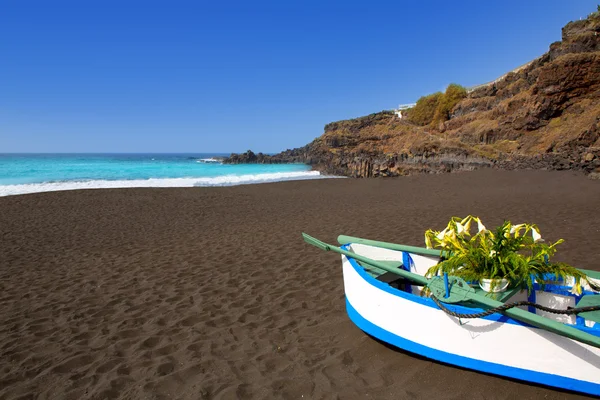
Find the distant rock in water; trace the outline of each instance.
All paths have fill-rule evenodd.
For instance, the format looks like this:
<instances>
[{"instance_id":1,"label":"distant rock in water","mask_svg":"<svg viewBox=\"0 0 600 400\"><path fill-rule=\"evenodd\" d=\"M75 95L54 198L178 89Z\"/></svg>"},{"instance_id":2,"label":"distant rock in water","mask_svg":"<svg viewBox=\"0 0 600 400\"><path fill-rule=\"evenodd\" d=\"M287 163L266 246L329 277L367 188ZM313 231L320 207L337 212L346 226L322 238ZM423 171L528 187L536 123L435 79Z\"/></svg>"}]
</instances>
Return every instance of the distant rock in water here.
<instances>
[{"instance_id":1,"label":"distant rock in water","mask_svg":"<svg viewBox=\"0 0 600 400\"><path fill-rule=\"evenodd\" d=\"M250 151L225 158L224 163L305 163L324 173L356 177L400 176L416 173L438 173L483 168L577 170L596 175L600 174L600 14L594 12L587 19L568 23L562 30L562 40L551 44L546 54L492 82L463 93L463 98L452 107L442 119L424 126L410 120L410 109L401 120L393 111L385 111L354 119L327 124L322 135L303 147L272 155L256 154Z\"/></svg>"},{"instance_id":2,"label":"distant rock in water","mask_svg":"<svg viewBox=\"0 0 600 400\"><path fill-rule=\"evenodd\" d=\"M223 159L223 164L273 164L296 163L306 163L304 158L297 154L297 149L293 150L287 150L284 152L274 155L268 155L260 152L257 154L250 150L249 150L244 153L233 153L228 157Z\"/></svg>"}]
</instances>

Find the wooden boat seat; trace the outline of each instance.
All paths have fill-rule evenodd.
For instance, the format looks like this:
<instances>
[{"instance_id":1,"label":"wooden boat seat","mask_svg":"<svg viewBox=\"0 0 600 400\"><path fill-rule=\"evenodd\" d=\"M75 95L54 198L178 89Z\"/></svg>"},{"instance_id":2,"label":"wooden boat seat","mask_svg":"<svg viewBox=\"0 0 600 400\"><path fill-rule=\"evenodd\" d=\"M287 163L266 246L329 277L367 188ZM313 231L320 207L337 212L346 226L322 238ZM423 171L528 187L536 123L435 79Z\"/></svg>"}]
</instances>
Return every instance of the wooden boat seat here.
<instances>
[{"instance_id":1,"label":"wooden boat seat","mask_svg":"<svg viewBox=\"0 0 600 400\"><path fill-rule=\"evenodd\" d=\"M404 281L405 279L398 275L390 272L387 272L375 278L378 280L389 284L400 280Z\"/></svg>"},{"instance_id":2,"label":"wooden boat seat","mask_svg":"<svg viewBox=\"0 0 600 400\"><path fill-rule=\"evenodd\" d=\"M357 261L358 264L370 275L376 279L381 280L388 283L396 279L403 279L400 275L391 273L379 268ZM393 268L403 269L403 263L399 261L380 261L381 263ZM391 278L395 277L395 279Z\"/></svg>"},{"instance_id":3,"label":"wooden boat seat","mask_svg":"<svg viewBox=\"0 0 600 400\"><path fill-rule=\"evenodd\" d=\"M389 284L390 286L403 291L410 291L410 282L401 276L392 272L389 272L361 262L357 261L359 265L361 265L368 274L379 281ZM379 261L382 263L392 268L404 269L403 263L399 261Z\"/></svg>"},{"instance_id":4,"label":"wooden boat seat","mask_svg":"<svg viewBox=\"0 0 600 400\"><path fill-rule=\"evenodd\" d=\"M581 298L581 300L577 303L577 307L598 306L600 305L600 295L586 295ZM578 316L582 317L588 320L593 321L600 324L600 311L590 311L588 312L583 312L578 314Z\"/></svg>"},{"instance_id":5,"label":"wooden boat seat","mask_svg":"<svg viewBox=\"0 0 600 400\"><path fill-rule=\"evenodd\" d=\"M474 286L475 293L479 294L484 295L495 300L505 303L513 296L521 291L521 288L517 287L513 288L509 288L509 289L503 292L490 293L486 292L478 286Z\"/></svg>"}]
</instances>

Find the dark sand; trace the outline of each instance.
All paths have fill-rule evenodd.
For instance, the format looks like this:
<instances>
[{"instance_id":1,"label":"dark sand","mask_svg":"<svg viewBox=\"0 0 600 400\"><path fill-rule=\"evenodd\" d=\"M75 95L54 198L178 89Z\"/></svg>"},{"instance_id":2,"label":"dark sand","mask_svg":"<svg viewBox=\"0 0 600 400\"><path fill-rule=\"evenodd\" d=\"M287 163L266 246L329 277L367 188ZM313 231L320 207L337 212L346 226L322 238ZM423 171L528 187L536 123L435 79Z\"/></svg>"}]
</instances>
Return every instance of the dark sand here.
<instances>
[{"instance_id":1,"label":"dark sand","mask_svg":"<svg viewBox=\"0 0 600 400\"><path fill-rule=\"evenodd\" d=\"M594 270L600 268L600 183L571 172L482 172L391 179L306 181L219 188L91 190L35 194L0 198L0 398L78 399L97 398L298 398L385 399L416 398L562 399L580 396L447 366L390 348L361 332L346 318L340 257L304 244L299 234L303 231L334 244L338 233L422 246L426 228L442 228L451 216L480 215L489 228L509 218L512 222L536 222L547 239L565 238L557 259Z\"/></svg>"}]
</instances>

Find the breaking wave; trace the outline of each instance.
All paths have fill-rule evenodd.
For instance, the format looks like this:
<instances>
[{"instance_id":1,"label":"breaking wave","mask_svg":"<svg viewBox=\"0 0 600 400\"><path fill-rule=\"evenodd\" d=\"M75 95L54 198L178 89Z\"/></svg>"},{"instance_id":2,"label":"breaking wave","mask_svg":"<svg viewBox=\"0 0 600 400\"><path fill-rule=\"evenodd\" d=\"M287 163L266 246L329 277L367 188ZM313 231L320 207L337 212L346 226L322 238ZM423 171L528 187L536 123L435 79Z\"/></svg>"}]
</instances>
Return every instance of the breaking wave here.
<instances>
[{"instance_id":1,"label":"breaking wave","mask_svg":"<svg viewBox=\"0 0 600 400\"><path fill-rule=\"evenodd\" d=\"M202 163L215 163L222 164L222 162L220 159L216 159L211 157L212 158L203 158L196 160L197 162Z\"/></svg>"},{"instance_id":2,"label":"breaking wave","mask_svg":"<svg viewBox=\"0 0 600 400\"><path fill-rule=\"evenodd\" d=\"M163 178L156 178L133 180L100 180L78 181L67 181L9 185L0 186L0 196L4 196L42 192L87 189L158 187L195 187L228 186L297 180L333 178L334 177L321 175L318 171L302 171L300 172L285 172L239 175L226 175L214 177Z\"/></svg>"}]
</instances>

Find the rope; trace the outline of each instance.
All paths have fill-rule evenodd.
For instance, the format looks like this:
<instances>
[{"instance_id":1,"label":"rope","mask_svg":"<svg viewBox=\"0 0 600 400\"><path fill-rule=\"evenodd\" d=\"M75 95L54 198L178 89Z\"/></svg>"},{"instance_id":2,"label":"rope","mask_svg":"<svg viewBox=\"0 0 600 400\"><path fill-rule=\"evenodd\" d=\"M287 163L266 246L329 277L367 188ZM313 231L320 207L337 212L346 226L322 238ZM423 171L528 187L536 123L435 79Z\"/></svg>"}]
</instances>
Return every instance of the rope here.
<instances>
[{"instance_id":1,"label":"rope","mask_svg":"<svg viewBox=\"0 0 600 400\"><path fill-rule=\"evenodd\" d=\"M438 306L442 310L448 314L455 317L468 319L473 318L481 318L498 312L502 312L514 307L525 306L532 306L543 311L555 314L563 314L570 315L585 312L596 311L600 311L600 305L596 306L591 306L576 308L569 308L565 310L558 310L547 307L528 301L519 301L502 305L479 313L465 314L457 313L449 309L437 298L431 293L431 298Z\"/></svg>"}]
</instances>

